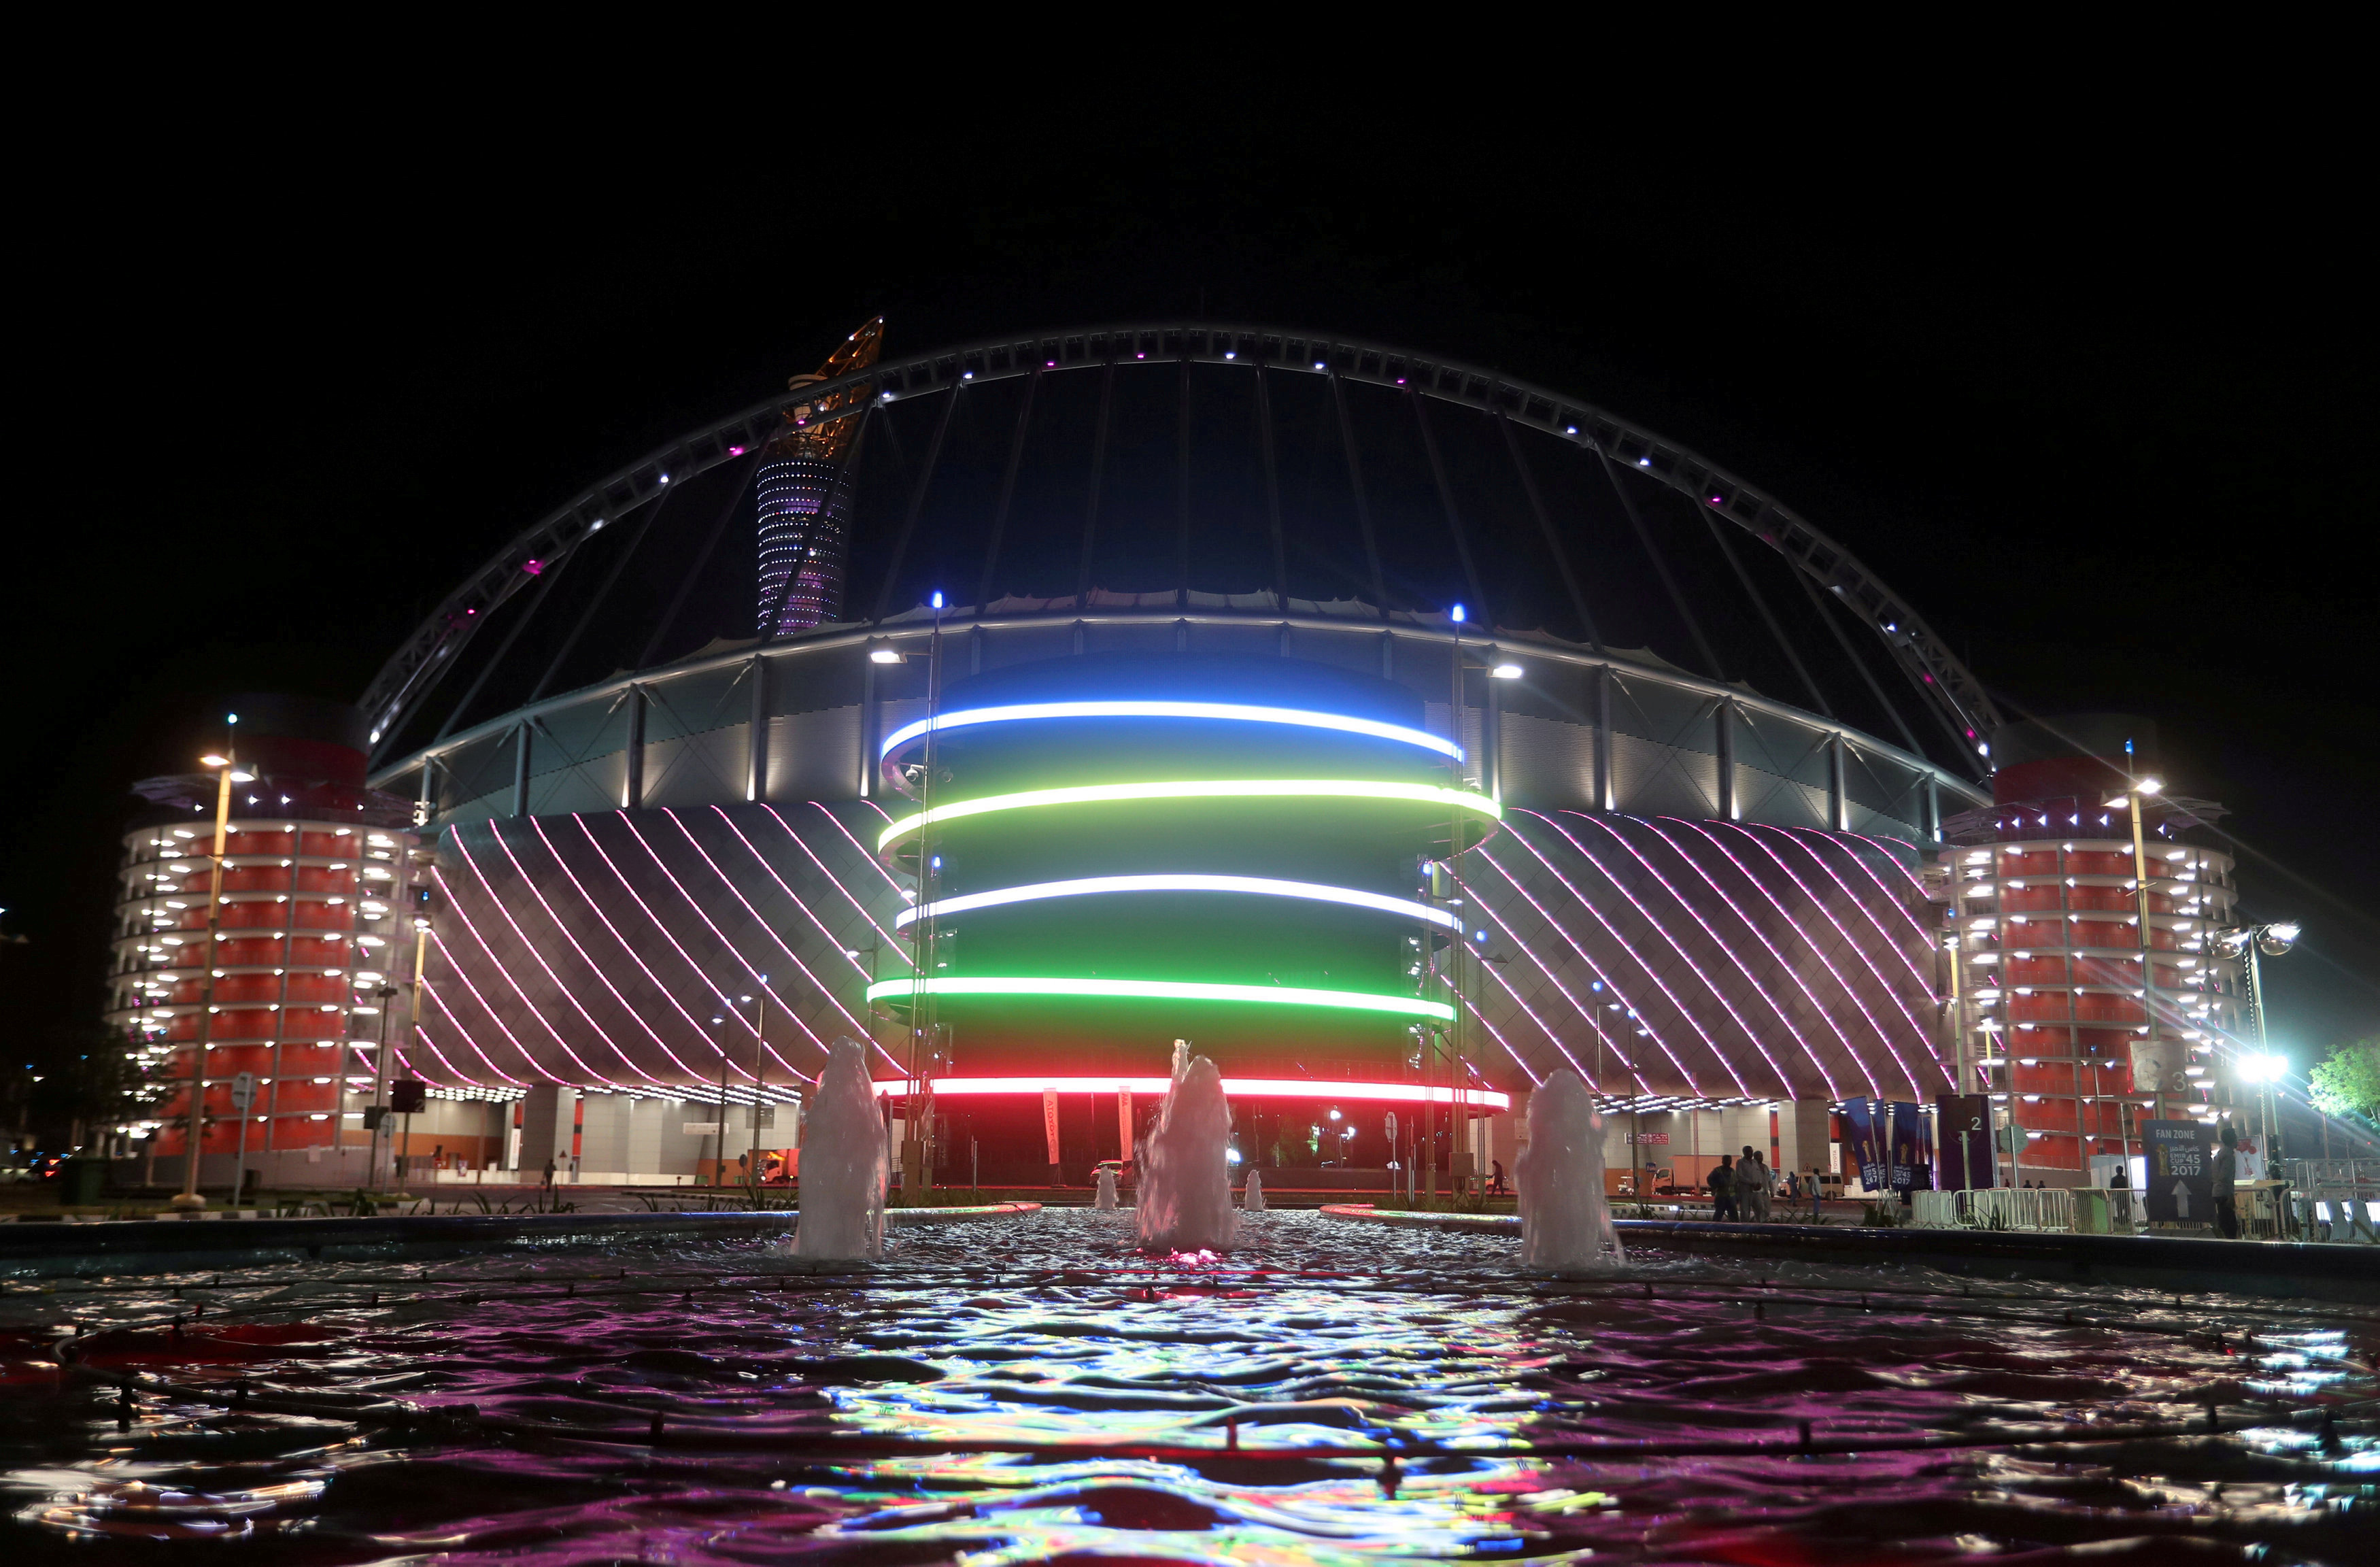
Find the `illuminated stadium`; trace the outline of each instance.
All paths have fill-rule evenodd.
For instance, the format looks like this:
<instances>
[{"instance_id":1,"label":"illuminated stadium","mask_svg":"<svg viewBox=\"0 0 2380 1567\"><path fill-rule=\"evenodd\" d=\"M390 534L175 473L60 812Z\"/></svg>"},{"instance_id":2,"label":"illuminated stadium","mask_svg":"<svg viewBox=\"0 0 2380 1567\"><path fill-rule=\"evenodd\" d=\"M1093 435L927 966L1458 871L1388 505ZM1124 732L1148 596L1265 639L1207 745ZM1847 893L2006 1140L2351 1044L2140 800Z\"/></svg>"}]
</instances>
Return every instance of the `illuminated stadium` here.
<instances>
[{"instance_id":1,"label":"illuminated stadium","mask_svg":"<svg viewBox=\"0 0 2380 1567\"><path fill-rule=\"evenodd\" d=\"M2228 862L2192 850L2191 887L2155 886L2148 917L2068 954L2042 939L2006 961L2065 998L2025 1066L1977 993L1999 954L1946 951L1954 880L2027 848L2035 830L1995 825L1992 747L2002 715L1920 615L1844 547L1753 483L1584 400L1428 353L1268 328L1168 323L1007 337L901 357L874 322L784 395L691 432L592 484L498 549L396 650L358 705L370 804L412 801L411 886L327 923L384 945L365 968L388 1003L350 1014L343 1097L275 1128L276 1152L360 1138L360 1108L397 1075L430 1085L441 1152L474 1163L683 1177L794 1143L792 1104L838 1037L867 1040L907 1179L1083 1183L1097 1161L1129 1157L1182 1039L1222 1068L1246 1162L1321 1172L1511 1163L1511 1107L1551 1070L1575 1069L1663 1166L1754 1143L1786 1166L1828 1163L1828 1112L1853 1097L1922 1103L1964 1089L2018 1114L2029 1168L2112 1152L2165 1088L2110 1070L2143 1036L2185 1058L2228 1018L2237 977L2192 941L2185 902L2228 899ZM115 1012L188 1069L193 971L142 940ZM157 842L153 825L128 837L128 931L162 931ZM2095 821L2089 869L2120 924L2131 844ZM2151 963L2164 1006L2136 993L2150 948L2190 951L2189 971ZM2128 963L2132 996L2075 978L2086 962ZM2148 827L2175 844L2197 819L2180 802Z\"/></svg>"}]
</instances>

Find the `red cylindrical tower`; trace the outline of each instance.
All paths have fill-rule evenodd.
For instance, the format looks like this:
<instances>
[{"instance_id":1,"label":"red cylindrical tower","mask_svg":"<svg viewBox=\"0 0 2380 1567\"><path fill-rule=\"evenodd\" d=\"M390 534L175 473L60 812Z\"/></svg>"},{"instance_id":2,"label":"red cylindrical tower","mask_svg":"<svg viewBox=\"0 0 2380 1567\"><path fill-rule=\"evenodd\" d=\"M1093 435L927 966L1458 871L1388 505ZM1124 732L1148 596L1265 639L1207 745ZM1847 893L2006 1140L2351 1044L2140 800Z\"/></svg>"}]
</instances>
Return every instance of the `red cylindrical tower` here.
<instances>
[{"instance_id":1,"label":"red cylindrical tower","mask_svg":"<svg viewBox=\"0 0 2380 1567\"><path fill-rule=\"evenodd\" d=\"M2157 789L2141 794L2140 842L2136 847L2130 797L2152 775L2143 758L2155 734L2147 721L2094 715L2007 727L1996 736L1995 804L1945 821L1941 862L1950 883L1961 988L1957 1023L1968 1075L1961 1091L1987 1093L2005 1112L1999 1142L2004 1179L2079 1184L2093 1157L2140 1151L2140 1120L2212 1114L2210 1063L2221 1039L2240 1025L2240 963L2216 954L2209 936L2231 923L2234 857L2193 841L2223 808Z\"/></svg>"},{"instance_id":2,"label":"red cylindrical tower","mask_svg":"<svg viewBox=\"0 0 2380 1567\"><path fill-rule=\"evenodd\" d=\"M362 1128L346 1126L355 1090L370 1091L379 1035L380 987L403 953L395 941L413 842L411 803L366 786L360 719L349 706L297 698L249 697L234 702L233 743L245 781L233 784L214 939L209 933L216 774L163 775L134 786L152 806L125 835L106 1021L125 1032L152 1078L164 1086L148 1130L157 1154L184 1154L201 1012L209 1013L204 1066L201 1152L231 1154L239 1149L242 1112L234 1106L234 1083L243 1072L254 1079L246 1145L250 1155L334 1145Z\"/></svg>"}]
</instances>

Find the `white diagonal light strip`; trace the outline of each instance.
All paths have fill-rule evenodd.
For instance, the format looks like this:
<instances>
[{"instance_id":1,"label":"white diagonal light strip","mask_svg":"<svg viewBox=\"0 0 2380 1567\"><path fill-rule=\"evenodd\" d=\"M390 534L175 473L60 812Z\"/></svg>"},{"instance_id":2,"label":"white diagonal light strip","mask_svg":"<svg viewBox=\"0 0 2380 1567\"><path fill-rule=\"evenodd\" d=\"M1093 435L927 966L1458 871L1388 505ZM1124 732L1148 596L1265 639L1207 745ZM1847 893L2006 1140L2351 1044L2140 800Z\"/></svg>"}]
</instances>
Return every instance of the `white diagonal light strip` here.
<instances>
[{"instance_id":1,"label":"white diagonal light strip","mask_svg":"<svg viewBox=\"0 0 2380 1567\"><path fill-rule=\"evenodd\" d=\"M905 927L922 917L937 917L1023 902L1105 893L1186 892L1232 893L1312 900L1362 907L1459 929L1455 916L1420 903L1350 888L1274 879L1222 875L1166 873L1082 878L964 894L905 909L896 916L895 926Z\"/></svg>"},{"instance_id":2,"label":"white diagonal light strip","mask_svg":"<svg viewBox=\"0 0 2380 1567\"><path fill-rule=\"evenodd\" d=\"M1239 703L1136 699L1114 699L1007 704L947 712L901 727L880 744L880 756L886 756L928 733L1001 723L1092 718L1171 718L1282 724L1366 735L1421 747L1459 760L1465 753L1453 741L1411 727L1338 713Z\"/></svg>"}]
</instances>

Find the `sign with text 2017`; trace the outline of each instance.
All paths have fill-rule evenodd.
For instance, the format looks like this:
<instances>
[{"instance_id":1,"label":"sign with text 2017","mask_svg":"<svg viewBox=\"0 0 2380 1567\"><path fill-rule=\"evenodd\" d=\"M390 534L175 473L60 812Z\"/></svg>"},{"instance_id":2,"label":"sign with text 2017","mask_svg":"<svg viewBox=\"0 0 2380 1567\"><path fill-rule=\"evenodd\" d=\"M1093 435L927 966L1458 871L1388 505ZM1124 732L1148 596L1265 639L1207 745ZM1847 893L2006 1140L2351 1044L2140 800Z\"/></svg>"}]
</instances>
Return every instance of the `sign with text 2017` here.
<instances>
[{"instance_id":1,"label":"sign with text 2017","mask_svg":"<svg viewBox=\"0 0 2380 1567\"><path fill-rule=\"evenodd\" d=\"M2212 1185L2215 1130L2195 1121L2150 1120L2140 1124L2148 1179L2143 1196L2146 1217L2152 1222L2212 1223L2215 1213Z\"/></svg>"}]
</instances>

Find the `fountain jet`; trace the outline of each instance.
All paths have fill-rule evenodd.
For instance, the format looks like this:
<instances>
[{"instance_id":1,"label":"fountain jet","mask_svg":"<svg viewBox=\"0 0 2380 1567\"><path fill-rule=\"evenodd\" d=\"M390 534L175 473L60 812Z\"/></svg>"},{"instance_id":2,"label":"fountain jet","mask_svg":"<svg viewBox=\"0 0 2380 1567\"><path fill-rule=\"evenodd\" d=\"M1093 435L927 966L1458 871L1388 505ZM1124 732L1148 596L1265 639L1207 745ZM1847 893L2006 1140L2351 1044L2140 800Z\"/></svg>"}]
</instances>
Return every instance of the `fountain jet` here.
<instances>
[{"instance_id":1,"label":"fountain jet","mask_svg":"<svg viewBox=\"0 0 2380 1567\"><path fill-rule=\"evenodd\" d=\"M1227 1156L1231 1120L1219 1070L1208 1057L1188 1055L1185 1043L1177 1040L1172 1081L1143 1148L1143 1165L1138 1195L1137 1242L1146 1249L1191 1251L1221 1249L1232 1244L1236 1225Z\"/></svg>"},{"instance_id":2,"label":"fountain jet","mask_svg":"<svg viewBox=\"0 0 2380 1567\"><path fill-rule=\"evenodd\" d=\"M1246 1178L1243 1205L1246 1211L1262 1211L1267 1209L1260 1172L1252 1167Z\"/></svg>"},{"instance_id":3,"label":"fountain jet","mask_svg":"<svg viewBox=\"0 0 2380 1567\"><path fill-rule=\"evenodd\" d=\"M1531 1096L1528 1111L1529 1143L1516 1162L1516 1192L1524 1233L1523 1261L1525 1266L1565 1270L1624 1265L1624 1252L1610 1220L1605 1191L1602 1123L1587 1089L1574 1073L1563 1068L1553 1073Z\"/></svg>"},{"instance_id":4,"label":"fountain jet","mask_svg":"<svg viewBox=\"0 0 2380 1567\"><path fill-rule=\"evenodd\" d=\"M884 1132L867 1070L864 1046L847 1038L837 1039L819 1079L801 1149L799 1218L793 1247L796 1256L817 1258L872 1259L881 1256L888 1168Z\"/></svg>"}]
</instances>

